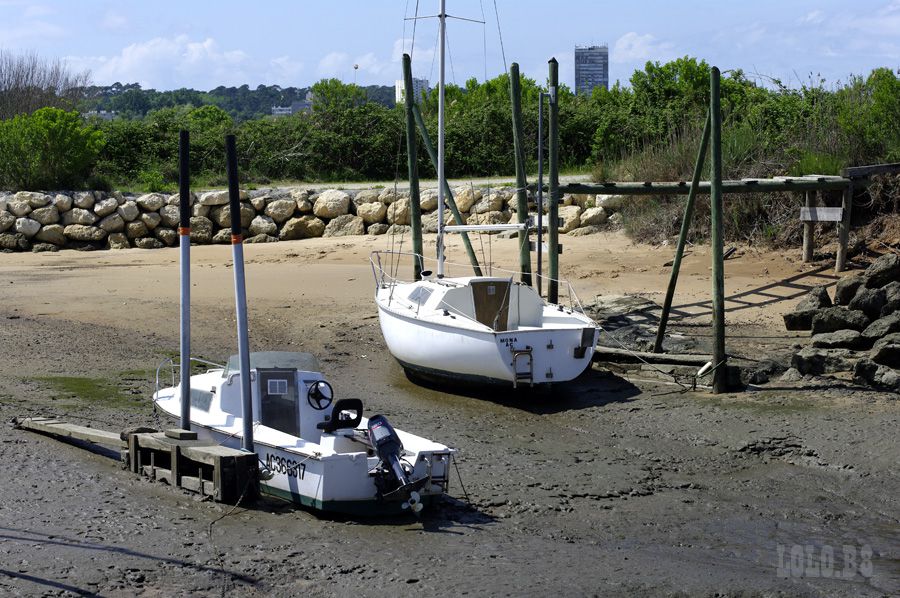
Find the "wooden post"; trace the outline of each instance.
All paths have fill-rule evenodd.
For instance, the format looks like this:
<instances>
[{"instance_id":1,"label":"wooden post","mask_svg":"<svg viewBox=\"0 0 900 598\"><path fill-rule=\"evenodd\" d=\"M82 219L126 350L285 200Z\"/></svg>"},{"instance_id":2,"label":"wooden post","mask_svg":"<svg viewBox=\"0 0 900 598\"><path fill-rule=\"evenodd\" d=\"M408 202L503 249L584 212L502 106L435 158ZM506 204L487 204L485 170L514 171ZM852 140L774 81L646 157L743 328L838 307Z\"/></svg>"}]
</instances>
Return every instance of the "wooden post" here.
<instances>
[{"instance_id":1,"label":"wooden post","mask_svg":"<svg viewBox=\"0 0 900 598\"><path fill-rule=\"evenodd\" d=\"M687 237L692 219L693 208L698 189L703 166L705 161L710 134L710 117L708 113L705 123L700 146L696 159L694 172L688 197L672 268L669 283L660 318L654 348L654 353L661 353L667 323L671 308Z\"/></svg>"},{"instance_id":2,"label":"wooden post","mask_svg":"<svg viewBox=\"0 0 900 598\"><path fill-rule=\"evenodd\" d=\"M420 195L417 165L417 157L415 127L415 119L413 113L413 107L415 103L414 91L411 68L411 60L409 54L403 54L403 63L406 122L406 140L407 144L410 202L410 218L413 252L419 256L423 256ZM413 259L414 280L421 280L421 263L420 259Z\"/></svg>"},{"instance_id":3,"label":"wooden post","mask_svg":"<svg viewBox=\"0 0 900 598\"><path fill-rule=\"evenodd\" d=\"M836 258L835 273L840 273L845 269L847 257L847 252L849 237L854 188L852 178L843 193L842 202L842 220L839 229L839 244Z\"/></svg>"},{"instance_id":4,"label":"wooden post","mask_svg":"<svg viewBox=\"0 0 900 598\"><path fill-rule=\"evenodd\" d=\"M803 224L803 262L808 263L813 261L814 253L814 231L815 223L810 221ZM815 192L809 190L805 192L805 207L809 208L813 207L814 202Z\"/></svg>"},{"instance_id":5,"label":"wooden post","mask_svg":"<svg viewBox=\"0 0 900 598\"><path fill-rule=\"evenodd\" d=\"M513 62L510 67L510 94L512 109L513 138L517 187L517 219L520 224L524 224L528 219L527 183L525 169L525 158L522 140L522 121L520 80L518 63ZM531 286L532 282L530 249L528 241L529 235L527 228L519 231L520 269L522 283Z\"/></svg>"},{"instance_id":6,"label":"wooden post","mask_svg":"<svg viewBox=\"0 0 900 598\"><path fill-rule=\"evenodd\" d=\"M560 200L559 177L559 165L558 86L558 62L553 57L549 62L549 125L548 129L549 189L549 202L548 267L549 271L548 294L548 303L558 303L558 291L559 269L558 258L559 254L558 231L559 220L558 211L558 205Z\"/></svg>"},{"instance_id":7,"label":"wooden post","mask_svg":"<svg viewBox=\"0 0 900 598\"><path fill-rule=\"evenodd\" d=\"M712 67L710 77L710 109L711 129L710 133L711 155L710 191L711 215L712 288L713 368L713 393L725 392L727 385L727 370L725 346L724 281L723 232L722 156L721 137L721 116L719 88L720 84L720 70L716 67Z\"/></svg>"},{"instance_id":8,"label":"wooden post","mask_svg":"<svg viewBox=\"0 0 900 598\"><path fill-rule=\"evenodd\" d=\"M437 155L436 151L425 126L424 120L417 104L413 104L413 110L414 116L420 132L422 136L423 144L430 157L432 163L437 169ZM444 187L445 200L457 224L467 224L463 220L454 199L448 183L445 180ZM476 276L482 276L482 272L467 233L463 232L461 235L465 249Z\"/></svg>"}]
</instances>

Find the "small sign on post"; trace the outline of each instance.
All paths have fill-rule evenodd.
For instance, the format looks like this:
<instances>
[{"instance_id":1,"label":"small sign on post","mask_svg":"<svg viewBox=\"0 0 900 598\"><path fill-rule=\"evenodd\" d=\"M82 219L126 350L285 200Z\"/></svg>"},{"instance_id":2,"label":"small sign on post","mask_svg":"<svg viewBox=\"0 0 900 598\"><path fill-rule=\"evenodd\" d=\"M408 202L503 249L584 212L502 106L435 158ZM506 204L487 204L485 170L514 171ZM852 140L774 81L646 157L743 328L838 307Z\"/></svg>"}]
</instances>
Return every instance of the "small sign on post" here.
<instances>
[{"instance_id":1,"label":"small sign on post","mask_svg":"<svg viewBox=\"0 0 900 598\"><path fill-rule=\"evenodd\" d=\"M800 212L800 220L803 222L841 222L843 217L843 208L837 207L807 207L803 206Z\"/></svg>"}]
</instances>

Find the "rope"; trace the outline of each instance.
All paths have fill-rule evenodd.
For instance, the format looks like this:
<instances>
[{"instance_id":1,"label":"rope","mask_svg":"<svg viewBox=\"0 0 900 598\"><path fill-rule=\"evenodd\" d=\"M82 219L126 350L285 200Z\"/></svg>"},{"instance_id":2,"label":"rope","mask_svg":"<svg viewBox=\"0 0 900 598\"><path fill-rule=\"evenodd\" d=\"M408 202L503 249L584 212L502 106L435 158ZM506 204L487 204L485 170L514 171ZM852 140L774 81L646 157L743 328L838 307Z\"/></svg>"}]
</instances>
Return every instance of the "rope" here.
<instances>
[{"instance_id":1,"label":"rope","mask_svg":"<svg viewBox=\"0 0 900 598\"><path fill-rule=\"evenodd\" d=\"M499 37L500 41L501 50L504 66L504 73L509 71L507 64L501 29L500 26L499 14L497 6L497 1L495 0L493 2L494 6L498 32Z\"/></svg>"},{"instance_id":2,"label":"rope","mask_svg":"<svg viewBox=\"0 0 900 598\"><path fill-rule=\"evenodd\" d=\"M456 460L451 455L451 459L455 468L459 482L467 503L471 505L471 501L463 483L458 466Z\"/></svg>"},{"instance_id":3,"label":"rope","mask_svg":"<svg viewBox=\"0 0 900 598\"><path fill-rule=\"evenodd\" d=\"M486 31L487 29L485 12L484 11L483 0L479 0L480 7L482 19L483 45L483 55L484 79L485 83L488 79L487 70L487 40Z\"/></svg>"}]
</instances>

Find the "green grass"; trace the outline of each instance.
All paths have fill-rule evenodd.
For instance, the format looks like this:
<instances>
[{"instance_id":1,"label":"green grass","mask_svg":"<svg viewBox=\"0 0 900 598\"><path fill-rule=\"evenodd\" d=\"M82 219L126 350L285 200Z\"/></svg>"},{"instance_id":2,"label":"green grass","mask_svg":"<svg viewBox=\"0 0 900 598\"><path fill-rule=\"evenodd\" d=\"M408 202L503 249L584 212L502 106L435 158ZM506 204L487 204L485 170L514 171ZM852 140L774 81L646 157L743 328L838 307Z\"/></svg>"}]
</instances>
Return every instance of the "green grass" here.
<instances>
[{"instance_id":1,"label":"green grass","mask_svg":"<svg viewBox=\"0 0 900 598\"><path fill-rule=\"evenodd\" d=\"M74 399L76 403L70 406L76 407L83 402L111 407L137 407L142 404L132 396L126 395L121 388L108 379L97 378L66 376L35 377L35 381L49 388L54 394L53 398L57 400L70 401Z\"/></svg>"}]
</instances>

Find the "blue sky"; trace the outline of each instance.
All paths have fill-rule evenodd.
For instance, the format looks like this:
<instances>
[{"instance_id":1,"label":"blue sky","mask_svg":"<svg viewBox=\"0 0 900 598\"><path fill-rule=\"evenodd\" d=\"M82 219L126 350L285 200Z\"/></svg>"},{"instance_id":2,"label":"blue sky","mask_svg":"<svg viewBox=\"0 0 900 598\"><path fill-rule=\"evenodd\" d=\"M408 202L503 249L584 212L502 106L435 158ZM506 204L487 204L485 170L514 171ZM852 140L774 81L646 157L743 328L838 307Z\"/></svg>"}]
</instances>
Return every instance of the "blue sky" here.
<instances>
[{"instance_id":1,"label":"blue sky","mask_svg":"<svg viewBox=\"0 0 900 598\"><path fill-rule=\"evenodd\" d=\"M400 54L410 48L414 25L403 17L413 15L417 0L306 0L254 2L227 0L119 0L0 0L0 47L11 51L32 50L46 57L64 57L75 70L90 69L95 83L134 82L158 89L189 87L208 90L219 85L266 84L305 87L326 76L362 84L392 84L400 75ZM609 43L611 80L625 80L648 60L662 61L689 54L725 69L739 68L796 85L821 76L832 82L882 66L900 69L900 0L744 0L616 1L564 0L553 2L495 0L507 62L517 61L524 75L543 82L550 56L559 59L561 82L573 85L573 48L577 44ZM486 21L485 25L451 20L448 33L452 65L447 78L460 84L470 77L493 77L504 71L493 0L447 0L449 14ZM414 76L437 80L437 68L433 60L437 29L436 20L419 20L415 29ZM436 14L438 0L419 0L419 15Z\"/></svg>"}]
</instances>

